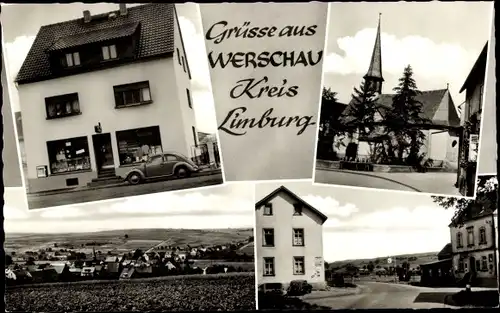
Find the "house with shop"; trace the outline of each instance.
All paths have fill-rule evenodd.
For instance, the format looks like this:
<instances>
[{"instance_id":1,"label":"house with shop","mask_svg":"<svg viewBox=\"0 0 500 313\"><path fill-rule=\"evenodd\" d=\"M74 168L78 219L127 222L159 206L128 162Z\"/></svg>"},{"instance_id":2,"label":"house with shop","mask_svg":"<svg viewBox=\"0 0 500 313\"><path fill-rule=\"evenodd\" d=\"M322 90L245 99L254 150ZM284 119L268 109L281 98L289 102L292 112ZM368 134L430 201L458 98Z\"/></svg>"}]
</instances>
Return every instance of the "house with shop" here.
<instances>
[{"instance_id":1,"label":"house with shop","mask_svg":"<svg viewBox=\"0 0 500 313\"><path fill-rule=\"evenodd\" d=\"M456 279L459 281L465 277L466 273L470 273L473 277L472 286L487 286L496 287L498 274L498 238L497 211L494 203L482 203L475 200L463 214L459 216L449 225L451 238L452 252L452 261Z\"/></svg>"},{"instance_id":2,"label":"house with shop","mask_svg":"<svg viewBox=\"0 0 500 313\"><path fill-rule=\"evenodd\" d=\"M193 158L192 148L198 141L191 96L191 76L174 4L154 3L127 8L125 4L116 5L118 10L93 16L89 11L84 11L81 18L54 24L42 26L17 76L16 82L21 106L29 192L35 192L87 185L94 180L116 180L149 156L164 151L174 151Z\"/></svg>"},{"instance_id":3,"label":"house with shop","mask_svg":"<svg viewBox=\"0 0 500 313\"><path fill-rule=\"evenodd\" d=\"M281 283L285 288L294 280L306 280L315 288L322 288L326 286L323 253L323 230L322 226L327 219L327 217L284 186L281 186L257 202L255 206L256 214L256 245L257 261L256 265L258 284Z\"/></svg>"},{"instance_id":4,"label":"house with shop","mask_svg":"<svg viewBox=\"0 0 500 313\"><path fill-rule=\"evenodd\" d=\"M458 111L450 94L449 86L447 83L445 88L421 91L415 98L422 104L422 111L419 117L425 122L411 126L422 130L425 136L424 143L421 147L419 153L434 161L434 166L455 170L458 165L458 136L457 132L460 126L460 119ZM363 137L358 130L345 138L337 138L334 147L338 157L356 160L367 160L372 159L376 145L386 145L387 140L395 140L386 136L384 120L392 106L394 94L383 92L384 82L382 64L381 33L380 20L379 21L375 42L370 64L367 73L363 78L365 86L373 95L376 107L374 115L375 131ZM342 113L340 120L342 125L347 125L355 120L353 113L361 104L359 99L353 98ZM388 87L392 89L393 85Z\"/></svg>"},{"instance_id":5,"label":"house with shop","mask_svg":"<svg viewBox=\"0 0 500 313\"><path fill-rule=\"evenodd\" d=\"M479 142L480 127L482 114L484 89L488 47L488 43L486 43L460 90L461 93L465 92L465 102L462 108L461 121L462 126L460 136L459 145L460 157L459 167L457 175L457 184L461 194L465 196L474 196L476 177Z\"/></svg>"}]
</instances>

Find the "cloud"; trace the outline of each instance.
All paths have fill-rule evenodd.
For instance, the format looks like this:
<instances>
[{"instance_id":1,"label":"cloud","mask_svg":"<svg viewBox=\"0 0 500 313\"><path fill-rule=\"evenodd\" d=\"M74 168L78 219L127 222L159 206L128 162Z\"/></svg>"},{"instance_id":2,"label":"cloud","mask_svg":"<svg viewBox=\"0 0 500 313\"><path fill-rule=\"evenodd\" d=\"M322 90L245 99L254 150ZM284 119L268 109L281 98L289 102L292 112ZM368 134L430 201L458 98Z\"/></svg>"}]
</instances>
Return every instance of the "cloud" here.
<instances>
[{"instance_id":1,"label":"cloud","mask_svg":"<svg viewBox=\"0 0 500 313\"><path fill-rule=\"evenodd\" d=\"M195 114L198 130L204 132L211 133L215 133L217 130L217 125L213 95L210 91L200 90L194 90L192 94Z\"/></svg>"},{"instance_id":2,"label":"cloud","mask_svg":"<svg viewBox=\"0 0 500 313\"><path fill-rule=\"evenodd\" d=\"M382 62L384 79L387 75L386 85L392 88L397 82L403 71L404 67L410 64L414 71L417 85L421 90L445 88L446 83L450 83L450 88L457 92L468 74L478 55L478 51L467 51L457 44L441 42L437 43L427 38L419 36L408 36L400 38L383 32L381 36L382 48ZM354 74L364 75L368 69L376 34L376 29L367 28L359 31L353 36L342 37L337 39L337 44L342 53L329 53L325 59L325 72L343 75ZM388 77L395 74L395 78Z\"/></svg>"},{"instance_id":3,"label":"cloud","mask_svg":"<svg viewBox=\"0 0 500 313\"><path fill-rule=\"evenodd\" d=\"M62 206L60 207L45 209L40 211L39 216L44 219L55 219L62 220L74 218L78 218L82 217L89 216L89 212L81 209L82 208L71 206Z\"/></svg>"},{"instance_id":4,"label":"cloud","mask_svg":"<svg viewBox=\"0 0 500 313\"><path fill-rule=\"evenodd\" d=\"M179 20L180 26L191 71L193 75L193 83L196 88L209 91L211 88L210 77L208 64L205 43L203 34L197 31L193 21L180 15Z\"/></svg>"},{"instance_id":5,"label":"cloud","mask_svg":"<svg viewBox=\"0 0 500 313\"><path fill-rule=\"evenodd\" d=\"M411 230L431 230L443 228L446 228L453 215L453 211L431 206L420 206L413 209L402 207L397 207L387 210L381 210L372 212L352 219L347 226L348 228L366 230L380 229L381 231L386 230L396 229Z\"/></svg>"},{"instance_id":6,"label":"cloud","mask_svg":"<svg viewBox=\"0 0 500 313\"><path fill-rule=\"evenodd\" d=\"M8 84L8 88L10 95L10 100L12 108L14 112L20 111L19 100L17 90L14 84L15 79L34 41L36 36L19 36L12 42L4 42L4 49L6 64L6 69Z\"/></svg>"},{"instance_id":7,"label":"cloud","mask_svg":"<svg viewBox=\"0 0 500 313\"><path fill-rule=\"evenodd\" d=\"M28 206L27 204L26 193L25 188L22 187L18 188L5 188L3 196L4 196L4 201L3 214L5 220L12 220L25 219L29 218Z\"/></svg>"},{"instance_id":8,"label":"cloud","mask_svg":"<svg viewBox=\"0 0 500 313\"><path fill-rule=\"evenodd\" d=\"M192 216L208 212L222 214L248 214L253 216L253 207L254 209L253 199L251 195L240 197L229 194L220 195L218 194L204 194L200 192L192 192L187 194L173 193L160 193L128 198L127 200L100 207L98 210L99 214L133 214L186 215Z\"/></svg>"},{"instance_id":9,"label":"cloud","mask_svg":"<svg viewBox=\"0 0 500 313\"><path fill-rule=\"evenodd\" d=\"M328 216L336 216L345 218L350 216L354 213L358 212L359 210L354 204L348 203L344 205L340 205L338 201L328 196L324 197L313 195L308 195L303 197L304 201L305 201L320 211L324 214Z\"/></svg>"}]
</instances>

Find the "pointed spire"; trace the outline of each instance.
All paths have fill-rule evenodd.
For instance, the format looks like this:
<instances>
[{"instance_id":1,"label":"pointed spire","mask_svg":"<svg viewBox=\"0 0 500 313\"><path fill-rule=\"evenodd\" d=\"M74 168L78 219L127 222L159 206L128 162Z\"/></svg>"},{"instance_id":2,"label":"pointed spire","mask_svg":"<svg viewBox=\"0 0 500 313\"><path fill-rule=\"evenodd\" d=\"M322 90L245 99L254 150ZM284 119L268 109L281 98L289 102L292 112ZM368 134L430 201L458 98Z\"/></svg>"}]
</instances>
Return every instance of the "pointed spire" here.
<instances>
[{"instance_id":1,"label":"pointed spire","mask_svg":"<svg viewBox=\"0 0 500 313\"><path fill-rule=\"evenodd\" d=\"M363 78L371 78L380 82L384 81L382 74L382 70L381 47L381 13L379 13L379 18L376 37L374 48L372 54L370 65L367 74Z\"/></svg>"}]
</instances>

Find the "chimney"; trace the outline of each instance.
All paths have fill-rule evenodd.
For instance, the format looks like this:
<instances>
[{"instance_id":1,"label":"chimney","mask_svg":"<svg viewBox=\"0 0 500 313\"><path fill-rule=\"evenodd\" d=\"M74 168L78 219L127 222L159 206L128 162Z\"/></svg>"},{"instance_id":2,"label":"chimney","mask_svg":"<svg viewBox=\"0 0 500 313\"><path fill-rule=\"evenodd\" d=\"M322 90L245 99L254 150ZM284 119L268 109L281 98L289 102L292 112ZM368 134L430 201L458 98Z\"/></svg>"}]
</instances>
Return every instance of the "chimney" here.
<instances>
[{"instance_id":1,"label":"chimney","mask_svg":"<svg viewBox=\"0 0 500 313\"><path fill-rule=\"evenodd\" d=\"M127 8L125 3L121 3L119 4L120 12L120 16L126 16L127 14Z\"/></svg>"},{"instance_id":2,"label":"chimney","mask_svg":"<svg viewBox=\"0 0 500 313\"><path fill-rule=\"evenodd\" d=\"M83 10L84 23L89 23L91 20L91 15L89 10L85 10L84 12Z\"/></svg>"},{"instance_id":3,"label":"chimney","mask_svg":"<svg viewBox=\"0 0 500 313\"><path fill-rule=\"evenodd\" d=\"M449 87L449 83L447 83L447 88L446 88L448 91Z\"/></svg>"}]
</instances>

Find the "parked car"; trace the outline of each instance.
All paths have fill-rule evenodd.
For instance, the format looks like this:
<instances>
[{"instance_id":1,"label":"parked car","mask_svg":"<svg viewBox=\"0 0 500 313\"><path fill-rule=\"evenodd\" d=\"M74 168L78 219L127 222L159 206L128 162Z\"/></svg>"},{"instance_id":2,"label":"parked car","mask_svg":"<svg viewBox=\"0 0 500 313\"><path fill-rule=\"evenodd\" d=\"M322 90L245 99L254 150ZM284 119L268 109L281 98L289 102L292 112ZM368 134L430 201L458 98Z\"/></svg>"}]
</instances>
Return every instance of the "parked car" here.
<instances>
[{"instance_id":1,"label":"parked car","mask_svg":"<svg viewBox=\"0 0 500 313\"><path fill-rule=\"evenodd\" d=\"M149 179L156 178L174 176L181 178L189 177L191 173L199 171L199 167L187 157L181 154L173 152L169 152L152 156L145 162L129 171L126 176L126 180L131 184L136 185Z\"/></svg>"},{"instance_id":2,"label":"parked car","mask_svg":"<svg viewBox=\"0 0 500 313\"><path fill-rule=\"evenodd\" d=\"M268 295L283 295L286 293L282 284L280 283L266 283L261 285L260 285L258 289L259 289L259 293L265 294Z\"/></svg>"},{"instance_id":3,"label":"parked car","mask_svg":"<svg viewBox=\"0 0 500 313\"><path fill-rule=\"evenodd\" d=\"M293 280L295 281L291 281L287 291L287 295L292 296L300 296L311 293L312 289L312 285L311 285L305 280Z\"/></svg>"}]
</instances>

